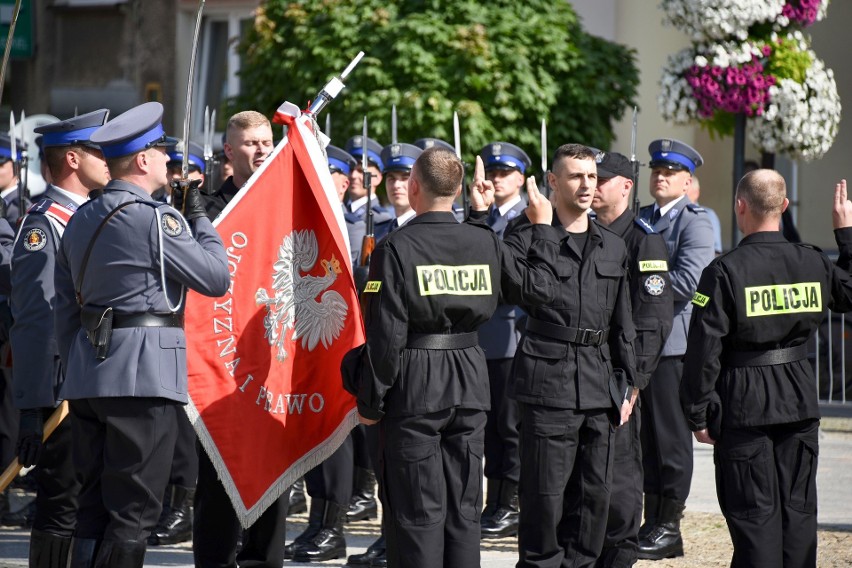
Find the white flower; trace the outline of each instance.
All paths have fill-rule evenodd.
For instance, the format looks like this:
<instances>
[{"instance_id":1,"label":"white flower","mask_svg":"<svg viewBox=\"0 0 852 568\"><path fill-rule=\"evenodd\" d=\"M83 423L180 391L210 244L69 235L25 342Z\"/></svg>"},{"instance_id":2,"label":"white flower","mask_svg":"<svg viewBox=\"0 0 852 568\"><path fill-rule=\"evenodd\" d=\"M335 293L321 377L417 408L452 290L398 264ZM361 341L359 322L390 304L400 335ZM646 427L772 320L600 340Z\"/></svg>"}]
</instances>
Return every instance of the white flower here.
<instances>
[{"instance_id":1,"label":"white flower","mask_svg":"<svg viewBox=\"0 0 852 568\"><path fill-rule=\"evenodd\" d=\"M787 0L661 0L659 7L664 13L664 24L671 25L689 35L696 41L702 41L734 37L740 40L748 39L748 28L758 23L775 21L780 15Z\"/></svg>"},{"instance_id":2,"label":"white flower","mask_svg":"<svg viewBox=\"0 0 852 568\"><path fill-rule=\"evenodd\" d=\"M770 104L762 117L756 117L750 121L749 139L763 151L783 153L793 158L808 160L821 158L832 146L837 133L841 115L841 105L833 73L810 51L812 63L806 73L805 83L800 84L791 79L782 79L777 85L770 88Z\"/></svg>"}]
</instances>

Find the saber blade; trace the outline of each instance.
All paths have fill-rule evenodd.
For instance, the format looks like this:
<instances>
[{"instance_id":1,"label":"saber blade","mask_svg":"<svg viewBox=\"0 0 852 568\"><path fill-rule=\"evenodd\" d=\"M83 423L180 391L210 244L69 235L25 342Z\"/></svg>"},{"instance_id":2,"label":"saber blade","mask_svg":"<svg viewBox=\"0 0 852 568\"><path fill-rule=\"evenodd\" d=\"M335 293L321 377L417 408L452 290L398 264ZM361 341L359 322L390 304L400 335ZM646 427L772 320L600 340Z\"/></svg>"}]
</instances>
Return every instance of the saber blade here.
<instances>
[{"instance_id":1,"label":"saber blade","mask_svg":"<svg viewBox=\"0 0 852 568\"><path fill-rule=\"evenodd\" d=\"M181 176L183 180L188 179L189 167L188 141L191 118L192 96L192 91L197 48L205 0L199 0L199 5L197 10L195 28L194 32L187 85L187 90L183 131L183 138L185 149L182 162Z\"/></svg>"}]
</instances>

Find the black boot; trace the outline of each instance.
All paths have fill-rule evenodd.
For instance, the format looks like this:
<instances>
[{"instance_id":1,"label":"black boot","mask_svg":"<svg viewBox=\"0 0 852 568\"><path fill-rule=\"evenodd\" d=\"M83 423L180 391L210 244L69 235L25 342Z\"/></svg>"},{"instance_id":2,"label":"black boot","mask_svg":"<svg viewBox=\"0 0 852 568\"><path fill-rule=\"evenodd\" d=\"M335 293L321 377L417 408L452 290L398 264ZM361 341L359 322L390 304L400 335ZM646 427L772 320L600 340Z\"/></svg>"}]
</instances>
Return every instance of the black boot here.
<instances>
[{"instance_id":1,"label":"black boot","mask_svg":"<svg viewBox=\"0 0 852 568\"><path fill-rule=\"evenodd\" d=\"M97 539L81 538L74 536L71 540L71 545L70 562L67 568L93 568L101 541Z\"/></svg>"},{"instance_id":2,"label":"black boot","mask_svg":"<svg viewBox=\"0 0 852 568\"><path fill-rule=\"evenodd\" d=\"M485 525L494 514L497 509L498 498L500 491L500 487L501 481L498 479L487 479L486 503L480 518L480 524Z\"/></svg>"},{"instance_id":3,"label":"black boot","mask_svg":"<svg viewBox=\"0 0 852 568\"><path fill-rule=\"evenodd\" d=\"M319 532L322 528L326 500L312 497L310 505L310 511L308 519L308 524L304 531L300 534L289 544L284 547L284 559L292 559L296 551L304 545L307 545Z\"/></svg>"},{"instance_id":4,"label":"black boot","mask_svg":"<svg viewBox=\"0 0 852 568\"><path fill-rule=\"evenodd\" d=\"M299 478L291 487L289 498L287 516L304 513L308 510L305 492L305 483L304 478Z\"/></svg>"},{"instance_id":5,"label":"black boot","mask_svg":"<svg viewBox=\"0 0 852 568\"><path fill-rule=\"evenodd\" d=\"M68 565L68 561L72 540L70 536L61 536L46 532L37 529L33 529L30 536L29 559L29 564L30 568L53 568L60 567L64 568Z\"/></svg>"},{"instance_id":6,"label":"black boot","mask_svg":"<svg viewBox=\"0 0 852 568\"><path fill-rule=\"evenodd\" d=\"M174 544L189 541L192 537L192 512L191 508L195 491L184 487L176 486L170 486L171 492L168 511L164 508L164 514L148 539L148 544L153 546Z\"/></svg>"},{"instance_id":7,"label":"black boot","mask_svg":"<svg viewBox=\"0 0 852 568\"><path fill-rule=\"evenodd\" d=\"M331 560L346 556L346 543L343 532L343 521L346 509L343 505L326 500L321 530L307 543L300 546L295 550L293 558L294 562L309 562Z\"/></svg>"},{"instance_id":8,"label":"black boot","mask_svg":"<svg viewBox=\"0 0 852 568\"><path fill-rule=\"evenodd\" d=\"M680 522L685 505L681 502L661 497L657 521L647 537L639 540L638 559L658 560L683 556L683 543L680 531Z\"/></svg>"},{"instance_id":9,"label":"black boot","mask_svg":"<svg viewBox=\"0 0 852 568\"><path fill-rule=\"evenodd\" d=\"M497 502L497 507L493 515L485 522L481 523L481 533L483 538L501 538L516 535L518 531L519 521L518 486L516 483L503 479L500 483L500 490Z\"/></svg>"},{"instance_id":10,"label":"black boot","mask_svg":"<svg viewBox=\"0 0 852 568\"><path fill-rule=\"evenodd\" d=\"M349 508L346 514L346 521L350 522L362 520L368 520L377 517L378 508L375 496L375 491L376 479L373 470L355 467L355 479L353 495L349 504Z\"/></svg>"},{"instance_id":11,"label":"black boot","mask_svg":"<svg viewBox=\"0 0 852 568\"><path fill-rule=\"evenodd\" d=\"M146 541L122 541L104 540L101 544L93 568L143 568L146 549L147 544Z\"/></svg>"},{"instance_id":12,"label":"black boot","mask_svg":"<svg viewBox=\"0 0 852 568\"><path fill-rule=\"evenodd\" d=\"M384 565L386 565L386 543L383 533L379 538L368 547L365 553L348 556L347 565L352 566L373 566L373 562L380 559L384 561Z\"/></svg>"},{"instance_id":13,"label":"black boot","mask_svg":"<svg viewBox=\"0 0 852 568\"><path fill-rule=\"evenodd\" d=\"M659 495L646 493L644 496L644 522L640 527L638 533L638 537L640 540L646 538L648 536L655 525L658 514L660 499Z\"/></svg>"}]
</instances>

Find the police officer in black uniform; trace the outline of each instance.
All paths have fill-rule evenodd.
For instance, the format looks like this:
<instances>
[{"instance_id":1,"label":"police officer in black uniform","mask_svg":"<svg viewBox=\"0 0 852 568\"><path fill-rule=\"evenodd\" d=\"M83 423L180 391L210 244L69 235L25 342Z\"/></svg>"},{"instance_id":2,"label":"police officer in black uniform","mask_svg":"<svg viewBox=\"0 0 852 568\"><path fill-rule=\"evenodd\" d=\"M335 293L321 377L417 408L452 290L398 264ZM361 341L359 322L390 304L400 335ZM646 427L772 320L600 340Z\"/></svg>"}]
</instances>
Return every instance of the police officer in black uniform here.
<instances>
[{"instance_id":1,"label":"police officer in black uniform","mask_svg":"<svg viewBox=\"0 0 852 568\"><path fill-rule=\"evenodd\" d=\"M611 152L598 152L596 156L598 180L592 206L598 223L620 236L628 247L628 268L632 313L637 335L635 344L636 360L636 379L632 396L634 403L639 391L647 385L659 359L663 345L671 330L673 314L673 297L668 272L668 253L664 241L648 222L635 216L630 209L630 200L633 187L631 162L622 154ZM629 423L616 430L614 449L615 454L611 497L603 552L596 565L601 568L630 568L637 560L638 532L641 520L643 486L640 432L640 405L635 405Z\"/></svg>"},{"instance_id":2,"label":"police officer in black uniform","mask_svg":"<svg viewBox=\"0 0 852 568\"><path fill-rule=\"evenodd\" d=\"M230 568L239 565L261 568L279 568L283 565L286 534L286 520L289 496L286 492L269 506L252 526L243 531L229 498L210 459L198 443L198 476L193 514L193 548L195 567L200 568ZM205 207L209 219L215 219L274 150L272 131L269 119L259 112L249 110L237 113L230 118L226 128L224 150L233 167L233 173L213 195L207 196ZM242 545L237 552L241 534Z\"/></svg>"},{"instance_id":3,"label":"police officer in black uniform","mask_svg":"<svg viewBox=\"0 0 852 568\"><path fill-rule=\"evenodd\" d=\"M394 210L395 218L389 221L387 232L391 233L415 217L416 213L410 201L408 188L410 180L411 169L416 160L422 152L422 148L416 145L404 143L390 144L382 149L381 158L384 167L383 172L387 195ZM378 539L371 544L364 553L348 556L347 565L352 566L369 566L376 568L387 566L386 541L383 525ZM372 455L378 455L378 427L367 428L368 440ZM433 142L429 147L437 145Z\"/></svg>"},{"instance_id":4,"label":"police officer in black uniform","mask_svg":"<svg viewBox=\"0 0 852 568\"><path fill-rule=\"evenodd\" d=\"M518 534L518 485L520 473L519 440L518 428L519 416L517 401L508 396L511 368L519 337L518 326L525 313L517 306L501 302L491 319L480 330L480 345L485 352L488 369L491 397L491 409L488 413L485 430L485 474L487 485L486 505L481 518L483 538L499 538ZM485 166L486 177L495 186L495 200L489 210L487 223L501 239L509 222L520 215L526 206L522 193L526 172L532 161L520 147L504 142L492 142L479 150Z\"/></svg>"},{"instance_id":5,"label":"police officer in black uniform","mask_svg":"<svg viewBox=\"0 0 852 568\"><path fill-rule=\"evenodd\" d=\"M362 379L358 382L347 372L346 386L356 393L359 413L364 423L379 423L381 430L381 483L389 566L425 568L480 565L480 517L485 412L489 405L487 375L476 331L495 310L499 292L514 300L540 304L552 300L555 282L550 262L555 262L556 244L538 224L530 247L516 256L502 248L496 235L483 225L458 224L452 213L452 203L462 184L463 166L453 153L439 148L426 149L415 163L409 183L409 197L418 216L380 242L374 254L364 294L367 342L363 349L354 351L345 363L355 362ZM553 209L534 187L530 191L532 223L549 223ZM482 194L492 195L479 158L473 188L475 208L484 212L488 205Z\"/></svg>"},{"instance_id":6,"label":"police officer in black uniform","mask_svg":"<svg viewBox=\"0 0 852 568\"><path fill-rule=\"evenodd\" d=\"M617 235L589 220L588 210L592 204L597 180L595 153L580 144L566 144L556 149L548 178L557 209L549 232L560 244L557 272L560 284L554 301L541 307L519 303L529 316L516 354L512 395L519 401L521 418L520 441L521 466L520 489L519 568L560 566L562 562L585 566L592 565L603 550L613 462L612 442L615 427L628 421L632 407L630 394L635 383L634 328L631 313L627 273L628 259L625 244ZM503 241L520 252L529 246L534 228L521 216L509 226Z\"/></svg>"},{"instance_id":7,"label":"police officer in black uniform","mask_svg":"<svg viewBox=\"0 0 852 568\"><path fill-rule=\"evenodd\" d=\"M692 311L691 300L702 271L715 256L712 224L704 209L690 201L687 195L695 170L703 164L703 158L694 148L678 140L658 139L649 144L651 174L650 191L656 204L641 208L640 217L649 223L664 238L669 254L669 276L674 297L674 317L672 330L664 345L660 360L647 387L641 393L644 421L641 431L644 474L644 500L645 522L640 528L638 558L656 560L684 555L680 523L690 489L693 469L693 444L679 405L677 394L681 378L689 321Z\"/></svg>"},{"instance_id":8,"label":"police officer in black uniform","mask_svg":"<svg viewBox=\"0 0 852 568\"><path fill-rule=\"evenodd\" d=\"M732 568L815 567L817 554L817 471L819 414L816 384L807 349L827 310L846 312L852 310L852 279L848 273L852 256L852 204L848 201L845 179L835 189L833 223L840 254L837 267L816 247L788 242L779 231L781 212L788 206L784 178L773 170L756 170L741 178L735 198L736 221L744 237L736 248L714 260L703 272L696 294L680 394L689 426L698 441L714 445L718 498L733 541Z\"/></svg>"},{"instance_id":9,"label":"police officer in black uniform","mask_svg":"<svg viewBox=\"0 0 852 568\"><path fill-rule=\"evenodd\" d=\"M163 105L152 101L129 110L93 132L89 140L101 147L112 177L101 196L79 208L65 230L55 264L55 321L57 342L66 374L60 395L70 401L73 435L73 460L82 484L70 564L77 566L142 567L148 538L159 517L175 442L177 414L187 402L186 345L183 327L183 298L187 287L214 298L224 294L231 283L222 241L205 215L200 191L188 189L184 201L186 218L170 206L153 201L150 194L167 182L165 147L169 141L161 126Z\"/></svg>"},{"instance_id":10,"label":"police officer in black uniform","mask_svg":"<svg viewBox=\"0 0 852 568\"><path fill-rule=\"evenodd\" d=\"M36 466L31 473L36 481L36 506L30 542L29 564L34 567L64 566L67 561L77 512L77 498L80 487L72 461L71 420L67 418L60 423L48 440L42 443L43 425L61 402L59 394L64 378L64 371L60 362L53 325L54 279L55 258L65 227L78 207L87 201L90 191L104 187L111 178L101 150L89 141L90 135L107 120L108 110L102 109L66 120L39 127L34 131L42 134L45 159L53 181L24 218L13 252L10 302L14 321L10 337L15 364L13 370L14 399L21 416L17 448L19 462L25 467Z\"/></svg>"}]
</instances>

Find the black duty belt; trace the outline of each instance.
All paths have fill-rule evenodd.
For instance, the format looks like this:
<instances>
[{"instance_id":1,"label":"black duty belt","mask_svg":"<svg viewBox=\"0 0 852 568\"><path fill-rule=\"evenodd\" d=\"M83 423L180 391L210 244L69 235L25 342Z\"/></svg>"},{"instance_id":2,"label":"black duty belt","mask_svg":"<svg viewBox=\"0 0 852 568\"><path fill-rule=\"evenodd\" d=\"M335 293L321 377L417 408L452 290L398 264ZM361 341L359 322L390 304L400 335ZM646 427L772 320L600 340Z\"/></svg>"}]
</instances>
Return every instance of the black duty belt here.
<instances>
[{"instance_id":1,"label":"black duty belt","mask_svg":"<svg viewBox=\"0 0 852 568\"><path fill-rule=\"evenodd\" d=\"M412 349L443 350L462 349L477 346L479 341L478 332L467 332L469 333L447 334L409 334L406 348Z\"/></svg>"},{"instance_id":2,"label":"black duty belt","mask_svg":"<svg viewBox=\"0 0 852 568\"><path fill-rule=\"evenodd\" d=\"M168 327L183 328L184 324L184 318L183 313L175 313L161 314L145 312L130 314L114 313L112 325L113 329L120 328L147 327Z\"/></svg>"},{"instance_id":3,"label":"black duty belt","mask_svg":"<svg viewBox=\"0 0 852 568\"><path fill-rule=\"evenodd\" d=\"M735 351L726 353L724 359L724 364L729 367L748 367L774 365L778 365L807 359L808 355L808 348L806 344L794 347L762 351Z\"/></svg>"},{"instance_id":4,"label":"black duty belt","mask_svg":"<svg viewBox=\"0 0 852 568\"><path fill-rule=\"evenodd\" d=\"M600 346L608 342L609 328L601 330L575 328L543 321L532 317L527 317L526 330L532 332L554 339L566 342L590 346Z\"/></svg>"}]
</instances>

